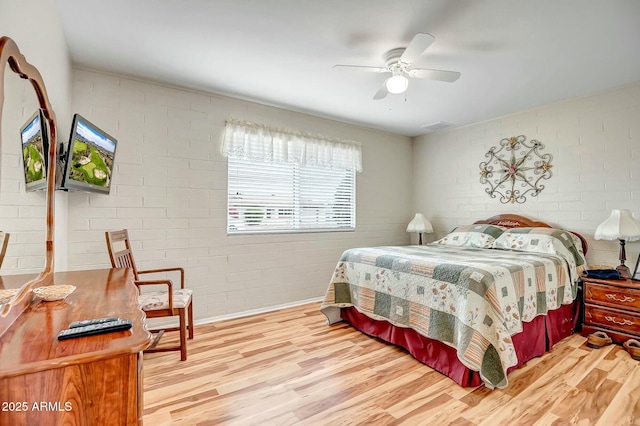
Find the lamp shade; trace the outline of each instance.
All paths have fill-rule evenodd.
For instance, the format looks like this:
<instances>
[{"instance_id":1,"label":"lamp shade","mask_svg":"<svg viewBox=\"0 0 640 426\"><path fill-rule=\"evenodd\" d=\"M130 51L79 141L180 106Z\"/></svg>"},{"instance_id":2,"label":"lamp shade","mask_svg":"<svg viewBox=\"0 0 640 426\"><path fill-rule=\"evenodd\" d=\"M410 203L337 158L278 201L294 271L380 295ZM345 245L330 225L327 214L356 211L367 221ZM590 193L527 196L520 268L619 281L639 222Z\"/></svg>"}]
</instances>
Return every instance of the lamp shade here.
<instances>
[{"instance_id":1,"label":"lamp shade","mask_svg":"<svg viewBox=\"0 0 640 426\"><path fill-rule=\"evenodd\" d=\"M413 219L410 222L407 227L407 232L418 233L433 233L433 228L431 224L421 213L417 213Z\"/></svg>"},{"instance_id":2,"label":"lamp shade","mask_svg":"<svg viewBox=\"0 0 640 426\"><path fill-rule=\"evenodd\" d=\"M398 94L402 93L406 91L408 86L408 79L403 75L394 74L393 76L389 78L386 82L386 87L388 92L394 94Z\"/></svg>"},{"instance_id":3,"label":"lamp shade","mask_svg":"<svg viewBox=\"0 0 640 426\"><path fill-rule=\"evenodd\" d=\"M635 241L640 239L640 222L634 218L630 211L626 209L614 209L608 219L603 222L597 227L594 238L597 240L617 240Z\"/></svg>"}]
</instances>

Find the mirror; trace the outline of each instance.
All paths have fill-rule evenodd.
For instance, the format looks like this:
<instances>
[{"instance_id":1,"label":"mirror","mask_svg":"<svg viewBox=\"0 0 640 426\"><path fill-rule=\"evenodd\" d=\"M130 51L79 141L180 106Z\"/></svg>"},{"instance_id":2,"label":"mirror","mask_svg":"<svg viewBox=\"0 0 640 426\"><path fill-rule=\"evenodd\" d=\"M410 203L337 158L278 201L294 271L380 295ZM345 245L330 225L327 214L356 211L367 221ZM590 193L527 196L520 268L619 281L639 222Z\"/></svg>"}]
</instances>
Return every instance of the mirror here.
<instances>
[{"instance_id":1,"label":"mirror","mask_svg":"<svg viewBox=\"0 0 640 426\"><path fill-rule=\"evenodd\" d=\"M39 107L37 98L29 81L21 78L9 68L8 63L5 67L4 85L5 97L1 114L2 120L0 140L0 231L9 234L7 249L0 267L0 276L40 273L44 265L45 247L42 243L46 225L45 190L26 192L26 182L22 161L20 133L21 128ZM42 177L42 168L37 177Z\"/></svg>"},{"instance_id":2,"label":"mirror","mask_svg":"<svg viewBox=\"0 0 640 426\"><path fill-rule=\"evenodd\" d=\"M12 224L15 230L10 238L7 254L11 254L14 244L17 257L24 258L19 250L32 250L39 239L41 244L42 229L45 234L44 255L44 269L39 274L25 275L3 275L0 279L0 290L19 288L17 294L9 299L4 298L0 306L0 336L32 301L32 288L52 284L53 276L54 247L53 240L54 221L55 161L57 155L56 120L41 76L37 69L26 61L14 41L7 37L0 37L0 151L3 155L0 159L0 208L5 209L5 215L12 216L15 210L15 220L5 219L0 227L6 224L9 228L0 230L12 234ZM42 109L47 123L49 138L47 182L44 194L25 194L23 187L21 146L9 147L9 144L19 144L19 129L38 107ZM35 220L44 215L45 224L36 225ZM20 265L7 264L7 270L18 269ZM34 215L32 231L29 225L30 218L23 217ZM5 100L10 98L5 109ZM31 101L30 97L34 98L35 102ZM25 209L21 214L20 208ZM16 219L20 216L20 222Z\"/></svg>"}]
</instances>

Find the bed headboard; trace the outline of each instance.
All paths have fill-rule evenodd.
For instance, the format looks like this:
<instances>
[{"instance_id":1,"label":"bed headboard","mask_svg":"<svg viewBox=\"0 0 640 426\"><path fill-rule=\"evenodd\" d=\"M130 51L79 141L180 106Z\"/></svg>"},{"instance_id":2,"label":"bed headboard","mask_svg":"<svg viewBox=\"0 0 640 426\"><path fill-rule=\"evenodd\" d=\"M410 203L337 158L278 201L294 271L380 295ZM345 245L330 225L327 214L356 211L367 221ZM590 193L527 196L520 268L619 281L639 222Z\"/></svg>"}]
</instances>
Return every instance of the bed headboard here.
<instances>
[{"instance_id":1,"label":"bed headboard","mask_svg":"<svg viewBox=\"0 0 640 426\"><path fill-rule=\"evenodd\" d=\"M511 228L528 227L553 227L545 222L535 221L519 215L511 214L501 214L489 218L485 220L480 220L475 222L475 224L489 224Z\"/></svg>"},{"instance_id":2,"label":"bed headboard","mask_svg":"<svg viewBox=\"0 0 640 426\"><path fill-rule=\"evenodd\" d=\"M488 224L510 228L531 227L546 227L551 228L554 227L544 222L531 220L531 219L515 214L502 214L500 215L493 216L485 220L476 221L475 224ZM588 244L585 238L577 232L569 231L581 239L584 254L586 254L588 250Z\"/></svg>"}]
</instances>

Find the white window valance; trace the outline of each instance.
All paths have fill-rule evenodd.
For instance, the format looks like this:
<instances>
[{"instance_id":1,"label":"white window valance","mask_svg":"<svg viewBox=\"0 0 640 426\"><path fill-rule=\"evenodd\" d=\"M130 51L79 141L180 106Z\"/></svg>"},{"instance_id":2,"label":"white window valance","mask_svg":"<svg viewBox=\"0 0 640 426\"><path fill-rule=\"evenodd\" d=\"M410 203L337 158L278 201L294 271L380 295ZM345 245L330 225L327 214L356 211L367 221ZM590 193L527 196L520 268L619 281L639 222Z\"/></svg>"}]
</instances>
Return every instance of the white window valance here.
<instances>
[{"instance_id":1,"label":"white window valance","mask_svg":"<svg viewBox=\"0 0 640 426\"><path fill-rule=\"evenodd\" d=\"M304 166L362 171L361 147L360 143L353 141L344 141L323 136L300 133L293 131L273 128L249 122L237 120L227 120L222 145L222 154L227 157L276 164L297 164Z\"/></svg>"}]
</instances>

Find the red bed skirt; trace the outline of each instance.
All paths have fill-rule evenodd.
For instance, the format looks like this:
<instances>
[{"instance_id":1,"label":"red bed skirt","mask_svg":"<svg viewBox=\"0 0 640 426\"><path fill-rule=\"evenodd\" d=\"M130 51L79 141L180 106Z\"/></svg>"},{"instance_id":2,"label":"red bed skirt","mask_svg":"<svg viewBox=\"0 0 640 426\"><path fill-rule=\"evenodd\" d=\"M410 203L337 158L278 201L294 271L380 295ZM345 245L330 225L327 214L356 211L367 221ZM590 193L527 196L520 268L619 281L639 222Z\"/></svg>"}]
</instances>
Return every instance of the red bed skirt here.
<instances>
[{"instance_id":1,"label":"red bed skirt","mask_svg":"<svg viewBox=\"0 0 640 426\"><path fill-rule=\"evenodd\" d=\"M412 329L396 327L386 321L381 321L372 319L352 308L342 308L341 315L343 319L357 329L368 335L376 337L404 348L418 360L449 377L461 386L468 387L476 387L483 383L478 372L470 370L459 361L455 349L441 342L424 337ZM533 321L523 324L523 331L512 337L519 364L507 370L509 372L521 366L528 361L543 354L552 349L554 344L574 333L578 320L580 308L580 302L578 298L573 304L565 305L554 311L549 311L547 315L536 317Z\"/></svg>"}]
</instances>

